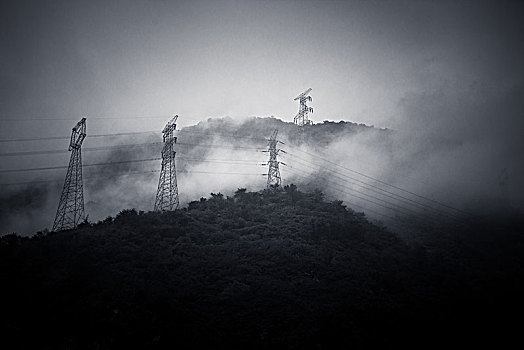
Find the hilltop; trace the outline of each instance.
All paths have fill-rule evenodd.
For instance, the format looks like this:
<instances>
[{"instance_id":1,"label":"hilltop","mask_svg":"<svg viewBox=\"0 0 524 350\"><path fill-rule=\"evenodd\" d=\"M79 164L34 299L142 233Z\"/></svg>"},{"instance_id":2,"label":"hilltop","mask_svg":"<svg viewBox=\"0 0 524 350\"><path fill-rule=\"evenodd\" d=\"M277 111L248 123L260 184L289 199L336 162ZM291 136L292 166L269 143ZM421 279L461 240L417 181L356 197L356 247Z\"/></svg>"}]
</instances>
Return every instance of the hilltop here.
<instances>
[{"instance_id":1,"label":"hilltop","mask_svg":"<svg viewBox=\"0 0 524 350\"><path fill-rule=\"evenodd\" d=\"M294 183L304 187L317 177L317 166L308 163L305 167L298 163L298 158L309 157L297 151L297 158L291 157L293 150L302 147L309 152L323 152L330 145L352 139L358 135L364 135L371 140L374 146L385 150L390 149L387 145L391 131L349 122L324 122L299 129L297 125L274 118L255 117L240 121L226 118L210 118L195 125L182 128L176 132L178 142L176 146L177 158L176 162L181 200L183 207L192 199L204 196L213 191L219 191L230 195L239 187L264 188L266 179L260 175L268 170L261 164L267 161L267 154L259 151L267 149L267 140L275 128L279 130L278 139L286 144L280 146L290 156L286 160L284 151L280 153L280 160L288 162L288 167L281 168L284 184ZM89 129L83 151L83 165L105 163L105 166L85 166L83 170L86 213L97 221L109 215L115 215L124 208L134 208L147 211L152 209L158 181L159 159L161 155L162 139L160 127L157 133L150 133L122 136L110 141L99 138L91 138ZM13 175L11 179L3 179L4 183L23 183L13 186L3 186L0 196L0 235L14 232L23 235L29 235L52 225L61 193L66 169L57 169L50 172L28 172L35 175L20 177ZM328 154L352 158L360 152L354 149L349 155L345 146L340 151ZM325 187L324 181L314 181L310 188L319 188L329 195L336 192ZM68 154L64 152L62 161L51 164L67 166ZM255 174L258 176L241 176L234 172ZM370 155L362 153L366 161L372 161ZM298 170L305 178L294 174ZM336 198L344 199L339 192Z\"/></svg>"},{"instance_id":2,"label":"hilltop","mask_svg":"<svg viewBox=\"0 0 524 350\"><path fill-rule=\"evenodd\" d=\"M494 240L478 227L461 228L461 235L442 231L439 240L425 240L431 247L404 241L383 227L370 223L364 215L344 206L341 201L326 201L320 191L304 193L291 184L281 192L237 190L231 197L216 193L191 203L184 209L167 213L138 212L132 208L94 224L84 223L79 229L52 233L40 233L29 239L8 234L0 239L2 302L2 330L7 337L2 340L23 348L172 348L176 346L218 348L313 348L434 347L453 343L464 345L509 340L516 326L509 322L510 316L521 313L522 274L522 226L509 227Z\"/></svg>"}]
</instances>

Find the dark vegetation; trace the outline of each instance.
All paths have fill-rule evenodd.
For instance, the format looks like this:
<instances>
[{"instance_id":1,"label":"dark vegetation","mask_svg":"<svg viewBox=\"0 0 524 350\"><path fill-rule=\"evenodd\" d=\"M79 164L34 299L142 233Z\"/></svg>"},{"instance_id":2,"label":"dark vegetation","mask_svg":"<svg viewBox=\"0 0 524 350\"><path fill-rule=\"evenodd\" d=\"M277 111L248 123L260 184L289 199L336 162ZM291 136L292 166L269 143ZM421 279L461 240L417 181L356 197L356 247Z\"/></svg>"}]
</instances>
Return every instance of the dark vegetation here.
<instances>
[{"instance_id":1,"label":"dark vegetation","mask_svg":"<svg viewBox=\"0 0 524 350\"><path fill-rule=\"evenodd\" d=\"M2 345L9 344L9 348L54 348L73 349L206 347L211 348L419 348L471 346L480 344L500 347L518 338L522 311L523 251L522 221L499 223L470 223L426 232L417 239L405 241L384 228L371 224L364 215L343 206L341 201L325 202L321 192L303 193L291 185L281 192L248 192L241 188L231 197L215 194L191 203L182 210L160 214L125 210L96 224L84 223L78 229L53 233L42 232L29 239L10 234L0 239L0 272Z\"/></svg>"}]
</instances>

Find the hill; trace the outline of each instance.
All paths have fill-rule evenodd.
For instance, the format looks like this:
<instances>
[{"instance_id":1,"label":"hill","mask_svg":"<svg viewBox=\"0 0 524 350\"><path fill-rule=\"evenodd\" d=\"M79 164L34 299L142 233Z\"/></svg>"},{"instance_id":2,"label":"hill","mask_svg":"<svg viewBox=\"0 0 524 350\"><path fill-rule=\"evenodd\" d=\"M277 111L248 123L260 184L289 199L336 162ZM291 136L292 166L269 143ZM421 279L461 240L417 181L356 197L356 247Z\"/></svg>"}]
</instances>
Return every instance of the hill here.
<instances>
[{"instance_id":1,"label":"hill","mask_svg":"<svg viewBox=\"0 0 524 350\"><path fill-rule=\"evenodd\" d=\"M430 233L416 244L406 242L384 228L371 224L364 215L347 208L340 201L326 202L320 190L304 194L291 184L281 192L250 192L240 188L230 198L219 193L189 203L188 207L175 212L157 213L126 210L95 224L84 223L79 229L52 233L40 233L31 238L9 235L1 238L0 247L3 342L18 348L86 349L203 347L210 348L428 348L449 345L502 344L515 338L518 327L510 318L522 312L522 223L514 223L493 235L496 226L486 224L461 226L458 234L450 229L437 235Z\"/></svg>"},{"instance_id":2,"label":"hill","mask_svg":"<svg viewBox=\"0 0 524 350\"><path fill-rule=\"evenodd\" d=\"M391 229L402 226L405 218L435 216L429 219L438 222L450 214L449 206L471 213L489 216L522 209L521 201L516 200L518 189L510 183L516 179L507 166L483 168L468 165L469 160L478 158L460 153L465 147L461 142L423 137L417 134L378 128L349 122L324 122L300 128L296 125L276 118L253 118L240 121L227 118L213 118L177 130L176 159L177 179L181 205L186 206L189 201L217 191L231 196L238 187L260 189L265 187L268 155L267 140L276 128L278 132L280 153L277 159L287 165L279 166L283 184L293 183L304 190L311 191L318 187L329 198L343 200L346 205L364 211L369 219L383 222ZM115 215L124 208L133 208L146 211L152 210L158 183L162 138L160 133L122 135L110 140L89 136L89 131L83 150L85 211L96 222L109 215ZM17 184L12 186L3 186L0 195L0 235L15 232L22 235L29 235L52 225L62 189L65 169L3 174L3 182ZM65 146L62 161L56 159L45 166L68 165L68 155ZM433 201L445 203L447 207L440 206ZM451 217L458 212L451 210Z\"/></svg>"},{"instance_id":3,"label":"hill","mask_svg":"<svg viewBox=\"0 0 524 350\"><path fill-rule=\"evenodd\" d=\"M181 205L185 206L190 200L218 191L230 195L239 187L264 188L266 178L260 175L268 170L262 164L267 162L267 154L260 151L267 149L267 140L275 128L279 130L279 140L286 142L284 149L290 157L294 148L304 147L309 152L326 150L334 141L344 142L359 135L367 135L378 148L387 149L380 140L387 140L388 131L348 122L326 122L306 127L301 133L295 124L272 118L250 118L241 122L227 118L209 118L209 119L176 131L178 141L175 148L177 153L176 164ZM104 163L103 166L84 166L83 173L86 212L93 220L99 220L109 215L114 215L124 208L134 208L147 211L152 209L158 182L158 174L162 145L162 136L160 127L158 132L132 135L120 135L111 140L98 137L90 137L90 130L83 146L83 165ZM29 235L52 225L62 189L66 169L55 169L44 172L10 173L2 174L2 183L16 183L12 186L3 186L0 195L0 235L14 233ZM308 164L304 167L285 157L282 151L279 158L290 166L281 169L284 183L293 183L305 186L313 180L318 180L316 165ZM65 144L59 158L55 156L48 158L49 162L46 166L67 166L69 155ZM326 187L324 181L313 181L311 188L321 188L327 194L334 191ZM349 154L345 150L339 154L345 158L354 159L357 150ZM368 162L374 160L368 154L362 153ZM309 158L300 152L296 156ZM336 198L344 199L339 191Z\"/></svg>"}]
</instances>

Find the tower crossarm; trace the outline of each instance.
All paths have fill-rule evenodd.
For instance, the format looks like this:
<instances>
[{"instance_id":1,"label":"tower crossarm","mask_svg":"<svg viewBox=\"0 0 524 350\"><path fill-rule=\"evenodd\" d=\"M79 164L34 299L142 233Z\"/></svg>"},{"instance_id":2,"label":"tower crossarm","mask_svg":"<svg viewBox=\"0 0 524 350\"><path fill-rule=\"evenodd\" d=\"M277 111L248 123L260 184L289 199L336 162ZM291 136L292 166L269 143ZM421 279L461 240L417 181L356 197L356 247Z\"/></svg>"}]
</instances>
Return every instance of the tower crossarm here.
<instances>
[{"instance_id":1,"label":"tower crossarm","mask_svg":"<svg viewBox=\"0 0 524 350\"><path fill-rule=\"evenodd\" d=\"M298 100L303 98L309 94L312 90L312 88L308 88L307 90L297 96L294 100Z\"/></svg>"},{"instance_id":2,"label":"tower crossarm","mask_svg":"<svg viewBox=\"0 0 524 350\"><path fill-rule=\"evenodd\" d=\"M173 132L176 128L176 122L178 118L178 115L176 115L167 123L162 132L164 135L164 137L169 134Z\"/></svg>"},{"instance_id":3,"label":"tower crossarm","mask_svg":"<svg viewBox=\"0 0 524 350\"><path fill-rule=\"evenodd\" d=\"M80 148L86 136L86 118L82 118L76 125L77 126L73 127L70 141L69 150Z\"/></svg>"}]
</instances>

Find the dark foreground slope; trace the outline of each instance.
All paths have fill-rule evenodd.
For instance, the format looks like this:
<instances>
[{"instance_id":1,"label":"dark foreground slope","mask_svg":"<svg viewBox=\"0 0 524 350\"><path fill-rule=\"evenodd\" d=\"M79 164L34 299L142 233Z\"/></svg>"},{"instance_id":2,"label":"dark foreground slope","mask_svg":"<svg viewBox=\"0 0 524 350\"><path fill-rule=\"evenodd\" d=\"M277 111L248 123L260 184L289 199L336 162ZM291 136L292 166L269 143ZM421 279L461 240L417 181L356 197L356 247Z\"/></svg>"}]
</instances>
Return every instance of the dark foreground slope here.
<instances>
[{"instance_id":1,"label":"dark foreground slope","mask_svg":"<svg viewBox=\"0 0 524 350\"><path fill-rule=\"evenodd\" d=\"M237 191L233 199L217 194L190 204L187 209L162 214L127 211L94 225L86 224L75 230L36 236L31 239L7 236L0 241L1 324L3 344L9 343L11 348L58 348L71 349L208 347L213 348L376 348L422 348L493 343L499 345L516 337L521 327L510 318L521 315L523 241L518 226L497 233L498 239L486 239L486 232L471 227L457 235L448 231L442 233L446 239L431 239L431 248L403 241L393 234L368 222L364 216L347 209L339 202L325 203L320 192L302 194L292 186L279 193ZM475 232L482 238L469 241Z\"/></svg>"}]
</instances>

